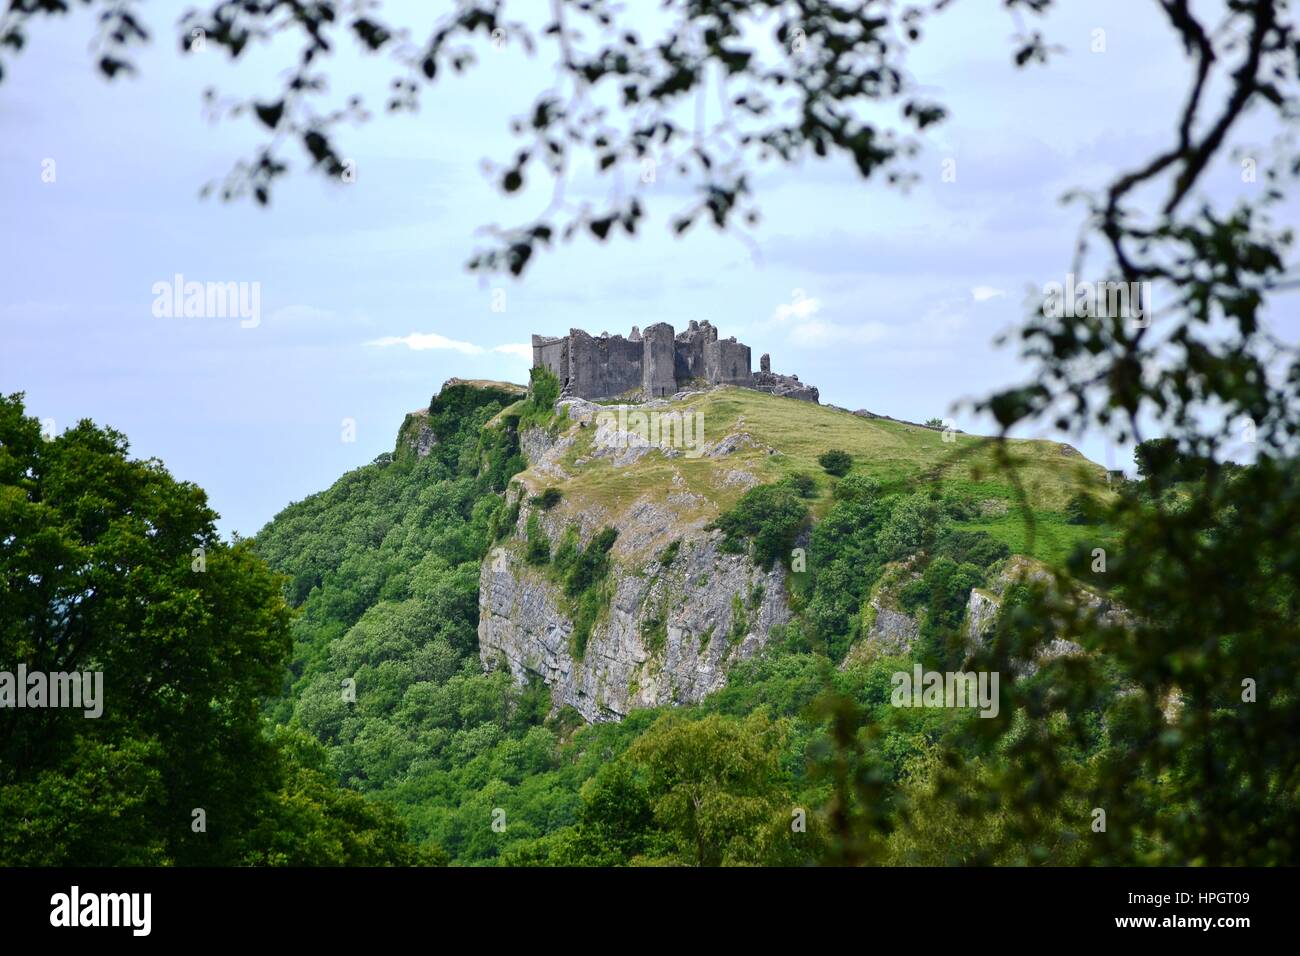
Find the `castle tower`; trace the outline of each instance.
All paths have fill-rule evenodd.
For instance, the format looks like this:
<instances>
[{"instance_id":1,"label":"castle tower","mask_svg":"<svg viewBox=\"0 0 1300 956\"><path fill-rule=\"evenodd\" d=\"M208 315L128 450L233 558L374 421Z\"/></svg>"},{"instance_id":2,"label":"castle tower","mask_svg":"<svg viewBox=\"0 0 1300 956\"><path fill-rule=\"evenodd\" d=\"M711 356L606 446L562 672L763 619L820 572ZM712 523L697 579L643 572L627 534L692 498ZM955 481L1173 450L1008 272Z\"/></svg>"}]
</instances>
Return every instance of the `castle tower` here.
<instances>
[{"instance_id":1,"label":"castle tower","mask_svg":"<svg viewBox=\"0 0 1300 956\"><path fill-rule=\"evenodd\" d=\"M644 352L642 362L644 396L646 399L669 396L677 391L675 371L675 337L673 327L666 323L657 323L646 328L642 334Z\"/></svg>"}]
</instances>

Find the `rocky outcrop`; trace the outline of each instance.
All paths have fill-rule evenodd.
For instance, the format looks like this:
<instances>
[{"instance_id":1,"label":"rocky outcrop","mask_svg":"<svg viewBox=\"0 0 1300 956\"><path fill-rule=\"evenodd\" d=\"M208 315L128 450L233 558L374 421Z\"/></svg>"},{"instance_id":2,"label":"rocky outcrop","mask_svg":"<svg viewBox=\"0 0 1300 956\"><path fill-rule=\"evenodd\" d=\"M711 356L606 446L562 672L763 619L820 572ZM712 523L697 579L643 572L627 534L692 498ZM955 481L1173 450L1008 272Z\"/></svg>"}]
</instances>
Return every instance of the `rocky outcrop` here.
<instances>
[{"instance_id":1,"label":"rocky outcrop","mask_svg":"<svg viewBox=\"0 0 1300 956\"><path fill-rule=\"evenodd\" d=\"M991 578L988 589L976 588L971 591L967 604L965 619L965 635L972 650L990 639L1007 590L1012 585L1019 582L1043 584L1053 591L1057 590L1057 581L1050 569L1041 562L1022 556L1013 556L1005 561ZM1078 582L1070 582L1068 592L1070 600L1086 613L1095 615L1104 623L1119 624L1129 619L1128 613L1111 599ZM1046 660L1083 653L1083 647L1066 639L1056 638L1039 648L1034 660L1022 662L1018 668L1023 674L1031 674Z\"/></svg>"},{"instance_id":2,"label":"rocky outcrop","mask_svg":"<svg viewBox=\"0 0 1300 956\"><path fill-rule=\"evenodd\" d=\"M681 545L672 564L629 569L616 562L606 585L610 592L608 612L598 621L579 659L573 641L573 621L566 611L561 585L530 567L509 547L498 548L483 565L480 581L479 651L486 667L504 664L521 684L536 674L551 687L553 707L573 706L587 721L618 720L637 707L696 702L725 684L727 667L757 653L767 642L774 627L789 620L783 572L779 566L768 572L753 566L747 557L720 552L718 535L698 542ZM653 521L652 514L641 514L639 521Z\"/></svg>"},{"instance_id":3,"label":"rocky outcrop","mask_svg":"<svg viewBox=\"0 0 1300 956\"><path fill-rule=\"evenodd\" d=\"M409 454L413 454L421 458L426 457L436 445L438 440L429 422L429 409L425 408L410 413L406 416L400 429L397 443L396 454L399 457Z\"/></svg>"},{"instance_id":4,"label":"rocky outcrop","mask_svg":"<svg viewBox=\"0 0 1300 956\"><path fill-rule=\"evenodd\" d=\"M752 388L778 396L816 403L820 401L819 390L815 387L800 382L797 375L786 375L762 371L753 376Z\"/></svg>"},{"instance_id":5,"label":"rocky outcrop","mask_svg":"<svg viewBox=\"0 0 1300 956\"><path fill-rule=\"evenodd\" d=\"M1000 598L982 588L973 588L967 604L966 617L966 633L969 642L976 643L986 640L995 623L1000 606Z\"/></svg>"},{"instance_id":6,"label":"rocky outcrop","mask_svg":"<svg viewBox=\"0 0 1300 956\"><path fill-rule=\"evenodd\" d=\"M924 608L909 613L901 604L900 598L903 587L920 577L912 560L887 566L881 577L872 588L863 606L860 626L861 634L841 664L842 670L883 654L903 654L908 653L919 636L924 620Z\"/></svg>"},{"instance_id":7,"label":"rocky outcrop","mask_svg":"<svg viewBox=\"0 0 1300 956\"><path fill-rule=\"evenodd\" d=\"M724 685L729 667L758 653L790 616L784 569L779 563L770 570L755 566L748 555L723 552L721 532L705 530L711 514L707 503L677 474L667 486L615 507L563 497L547 511L533 501L549 480L562 480L574 442L583 442L583 455L623 467L654 451L672 462L690 451L646 440L609 408L578 399L561 400L566 429L526 428L519 441L530 466L507 496L521 507L514 530L486 557L480 572L478 633L481 659L486 667L506 667L518 683L537 675L551 688L553 709L571 705L588 721L619 720L634 708L696 702ZM529 519L549 538L553 555L570 528L584 549L604 526L618 530L607 576L600 586L602 608L583 648L575 638L574 607L553 565L530 566L524 558ZM721 455L746 447L743 438L721 446ZM738 470L745 483L757 479Z\"/></svg>"}]
</instances>

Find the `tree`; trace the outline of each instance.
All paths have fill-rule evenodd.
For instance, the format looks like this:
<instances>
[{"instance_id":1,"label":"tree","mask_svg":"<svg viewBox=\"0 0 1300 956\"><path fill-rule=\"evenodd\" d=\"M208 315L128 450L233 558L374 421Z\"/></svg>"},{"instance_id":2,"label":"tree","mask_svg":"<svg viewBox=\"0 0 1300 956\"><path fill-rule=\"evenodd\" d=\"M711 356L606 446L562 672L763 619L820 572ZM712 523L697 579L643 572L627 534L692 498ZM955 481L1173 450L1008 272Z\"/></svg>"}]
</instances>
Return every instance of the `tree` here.
<instances>
[{"instance_id":1,"label":"tree","mask_svg":"<svg viewBox=\"0 0 1300 956\"><path fill-rule=\"evenodd\" d=\"M837 449L831 449L819 456L818 462L828 474L837 477L841 477L847 474L852 467L852 457L847 452Z\"/></svg>"},{"instance_id":2,"label":"tree","mask_svg":"<svg viewBox=\"0 0 1300 956\"><path fill-rule=\"evenodd\" d=\"M47 441L37 420L26 416L22 395L0 396L0 571L5 597L0 603L0 660L33 673L102 674L101 715L87 720L84 708L5 709L0 722L0 853L7 864L233 864L259 851L258 841L285 800L286 765L264 731L260 702L280 690L289 648L289 614L281 583L245 542L226 544L215 535L214 515L197 486L174 480L158 461L130 460L124 436L85 420ZM366 840L365 824L355 838Z\"/></svg>"},{"instance_id":3,"label":"tree","mask_svg":"<svg viewBox=\"0 0 1300 956\"><path fill-rule=\"evenodd\" d=\"M537 412L549 415L560 395L561 385L556 375L546 368L539 366L530 370L529 402Z\"/></svg>"},{"instance_id":4,"label":"tree","mask_svg":"<svg viewBox=\"0 0 1300 956\"><path fill-rule=\"evenodd\" d=\"M768 569L778 559L787 560L796 537L807 521L808 509L799 499L798 492L788 484L778 483L770 485L759 485L748 490L731 510L719 516L713 525L724 532L724 549L738 552L748 549L756 563Z\"/></svg>"},{"instance_id":5,"label":"tree","mask_svg":"<svg viewBox=\"0 0 1300 956\"><path fill-rule=\"evenodd\" d=\"M479 66L479 52L492 45L516 47L554 59L556 83L522 98L511 127L521 143L511 156L491 164L490 175L505 194L518 194L533 177L550 177L560 199L569 176L588 163L612 184L606 201L560 220L564 202L532 221L490 231L491 243L471 256L470 268L522 274L538 249L582 232L604 242L621 232L633 237L647 214L641 187L626 192L613 184L678 175L688 180L695 197L670 220L678 235L705 220L720 230L753 226L758 219L749 167L767 158L795 164L807 156L847 155L864 177L878 176L895 186L914 180L909 161L917 150L916 135L942 121L946 114L905 71L905 51L920 40L925 11L918 5L896 15L871 3L852 6L807 0L791 5L759 0L719 6L674 3L660 31L634 28L626 8L612 0L561 0L538 22L537 5L486 0L458 3L428 26L407 32L380 3L357 7L331 0L304 5L286 0L247 3L220 0L184 16L179 25L180 45L187 53L218 47L236 59L273 38L299 50L282 87L231 102L212 91L209 100L235 118L249 119L266 139L220 183L209 183L203 191L269 204L275 183L292 168L286 145L299 146L309 168L335 181L350 174L338 130L369 117L362 97L345 93L333 101L325 81L327 65L338 46L348 43L393 62L392 94L384 106L392 113L413 113L426 86ZM109 79L133 73L132 48L151 39L150 30L133 9L105 0L82 0L103 16L97 68ZM63 4L25 4L8 11L0 48L23 49L32 18L63 11ZM727 106L706 131L680 122L676 114L703 96ZM1046 55L1042 38L1036 32L1021 42L1020 62ZM898 113L895 123L864 119L883 103ZM1013 0L1009 5L1038 11L1045 0Z\"/></svg>"},{"instance_id":6,"label":"tree","mask_svg":"<svg viewBox=\"0 0 1300 956\"><path fill-rule=\"evenodd\" d=\"M786 728L758 711L742 721L728 721L715 714L694 721L670 712L662 716L628 751L627 759L644 774L655 821L675 836L679 852L697 866L714 866L726 863L760 862L787 830L792 806L778 758Z\"/></svg>"},{"instance_id":7,"label":"tree","mask_svg":"<svg viewBox=\"0 0 1300 956\"><path fill-rule=\"evenodd\" d=\"M1069 585L1034 590L981 664L993 668L1062 638L1087 649L1086 657L1061 657L1032 680L1010 684L1013 720L980 734L989 746L1029 726L1014 742L1015 763L998 784L999 799L1019 808L1012 836L1046 855L1062 834L1042 825L1043 814L1078 794L1088 806L1122 808L1089 843L1089 860L1113 863L1277 863L1293 859L1300 844L1300 768L1290 742L1300 684L1300 619L1295 569L1300 566L1296 456L1300 427L1300 353L1269 330L1265 303L1289 286L1283 279L1292 233L1271 221L1297 160L1293 144L1282 145L1258 161L1264 185L1223 210L1196 194L1216 160L1229 150L1248 110L1286 125L1297 95L1297 29L1288 5L1261 0L1235 5L1211 27L1183 1L1159 5L1189 61L1187 98L1166 147L1094 194L1080 194L1089 214L1073 272L1089 271L1162 304L1158 310L1112 303L1066 316L1046 302L1018 333L1031 366L1027 383L1001 391L981 404L1007 429L1036 421L1138 443L1143 476L1168 475L1187 483L1174 498L1119 494L1105 517L1117 532L1104 582L1133 613L1126 621L1109 618L1083 602L1061 601ZM1061 756L1094 731L1098 713L1109 733L1125 742L1099 755L1095 785L1075 781ZM1244 430L1252 438L1255 465L1243 470L1223 465ZM1083 575L1093 557L1085 552L1070 567ZM1140 441L1151 428L1165 433L1160 443Z\"/></svg>"}]
</instances>

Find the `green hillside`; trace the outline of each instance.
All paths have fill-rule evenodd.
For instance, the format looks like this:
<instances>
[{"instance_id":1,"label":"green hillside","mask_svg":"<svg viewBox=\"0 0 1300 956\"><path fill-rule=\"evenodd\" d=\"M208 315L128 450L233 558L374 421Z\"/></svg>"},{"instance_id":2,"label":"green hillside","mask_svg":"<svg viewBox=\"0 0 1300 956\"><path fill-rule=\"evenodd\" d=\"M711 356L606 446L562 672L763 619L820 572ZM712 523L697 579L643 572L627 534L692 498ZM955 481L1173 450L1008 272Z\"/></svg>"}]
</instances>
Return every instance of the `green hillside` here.
<instances>
[{"instance_id":1,"label":"green hillside","mask_svg":"<svg viewBox=\"0 0 1300 956\"><path fill-rule=\"evenodd\" d=\"M551 425L553 432L576 438L563 457L564 480L529 469L519 476L532 492L557 486L572 514L604 515L609 522L635 502L655 499L683 486L700 497L699 514L708 520L734 506L747 486L730 478L737 471L749 473L761 484L796 475L812 475L817 491L810 498L813 518L821 518L830 506L834 479L821 469L816 459L829 449L840 449L852 455L854 473L880 480L887 493L909 493L924 490L966 503L957 524L966 529L986 531L1014 551L1052 562L1063 560L1077 544L1098 541L1098 528L1069 524L1065 511L1071 498L1083 490L1102 500L1109 497L1103 467L1084 458L1068 445L1040 440L1010 440L999 446L1006 463L1000 463L995 441L878 418L866 418L842 410L778 397L748 389L727 387L665 406L664 413L702 412L705 443L743 432L753 441L722 457L667 456L656 450L626 465L593 455L594 431L563 420Z\"/></svg>"},{"instance_id":2,"label":"green hillside","mask_svg":"<svg viewBox=\"0 0 1300 956\"><path fill-rule=\"evenodd\" d=\"M696 398L708 443L744 430L755 444L720 457L647 454L621 468L592 454L593 429L519 398L518 386L456 381L403 423L395 452L343 476L329 489L288 507L256 536L256 550L287 579L287 596L295 607L293 660L283 695L268 705L270 719L301 729L322 745L341 784L395 807L424 851L457 863L810 862L828 851L816 840L791 843L785 822L791 805L815 807L825 803L825 782L808 771L806 757L829 744L824 724L807 707L829 688L862 708L861 725L888 724L885 777L901 782L953 716L938 711L899 712L889 705L888 673L909 661L871 655L843 671L833 667L861 637L864 601L891 561L927 543L936 556L904 597L927 616L926 648L941 648L943 629L960 620L968 588L985 580L992 563L1026 541L1013 486L978 439L962 436L948 444L937 431L737 389L721 389ZM698 496L699 519L744 516L761 495L727 479L743 470L790 514L813 518L807 573L791 575L797 617L767 655L731 669L726 687L698 705L634 712L620 723L585 726L572 710L552 713L549 691L537 683L518 687L502 671L484 672L477 648L479 562L515 525L504 492L513 481L535 494L553 486L561 491L555 513L618 525L618 514L635 502L669 495L677 477ZM1100 468L1048 442L1013 442L1021 478L1040 530L1029 552L1049 558L1103 529L1066 524L1065 504L1081 484L1102 493ZM724 803L705 843L691 836L689 823L656 812L664 798L654 766L694 753L721 774ZM547 428L552 441L574 440L559 456L565 479L528 469L519 449L520 426ZM826 475L816 458L831 447L850 452L854 468L845 479ZM782 479L810 475L798 496ZM729 524L745 547L745 521ZM415 453L425 429L427 455ZM761 535L769 515L754 517Z\"/></svg>"}]
</instances>

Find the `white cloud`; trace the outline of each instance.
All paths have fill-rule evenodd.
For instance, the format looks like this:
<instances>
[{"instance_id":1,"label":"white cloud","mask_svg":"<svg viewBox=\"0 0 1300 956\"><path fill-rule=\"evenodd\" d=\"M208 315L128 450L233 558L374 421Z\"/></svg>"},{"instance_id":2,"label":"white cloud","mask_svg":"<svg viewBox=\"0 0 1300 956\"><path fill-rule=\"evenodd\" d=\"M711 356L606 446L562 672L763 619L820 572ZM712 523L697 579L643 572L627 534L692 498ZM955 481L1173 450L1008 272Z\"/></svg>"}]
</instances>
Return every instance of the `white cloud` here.
<instances>
[{"instance_id":1,"label":"white cloud","mask_svg":"<svg viewBox=\"0 0 1300 956\"><path fill-rule=\"evenodd\" d=\"M971 289L971 295L975 302L982 302L999 297L1003 297L1006 295L1005 291L994 287L981 285Z\"/></svg>"},{"instance_id":2,"label":"white cloud","mask_svg":"<svg viewBox=\"0 0 1300 956\"><path fill-rule=\"evenodd\" d=\"M413 333L402 337L385 337L367 342L367 346L388 347L399 345L405 345L412 350L418 351L436 349L457 351L467 355L480 354L484 352L483 348L472 343L451 339L436 333Z\"/></svg>"},{"instance_id":3,"label":"white cloud","mask_svg":"<svg viewBox=\"0 0 1300 956\"><path fill-rule=\"evenodd\" d=\"M802 289L794 289L792 295L792 302L779 304L774 310L773 317L777 322L783 322L793 318L803 322L810 319L820 311L821 303L819 299L807 297Z\"/></svg>"}]
</instances>

